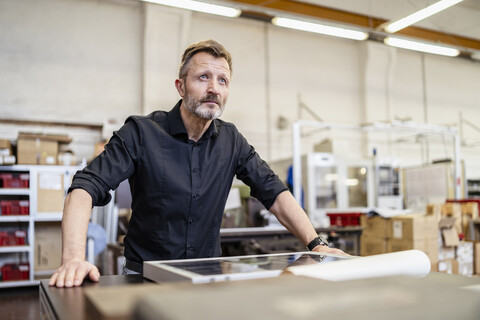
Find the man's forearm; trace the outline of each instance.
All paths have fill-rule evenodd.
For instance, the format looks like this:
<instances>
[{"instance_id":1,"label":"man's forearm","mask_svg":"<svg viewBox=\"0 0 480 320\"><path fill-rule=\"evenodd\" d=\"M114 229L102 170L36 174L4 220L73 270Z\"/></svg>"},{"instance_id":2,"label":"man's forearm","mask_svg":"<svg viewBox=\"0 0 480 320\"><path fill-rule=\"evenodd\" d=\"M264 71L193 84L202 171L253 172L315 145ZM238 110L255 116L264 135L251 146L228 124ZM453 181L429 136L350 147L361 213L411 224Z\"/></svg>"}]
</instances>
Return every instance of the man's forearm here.
<instances>
[{"instance_id":1,"label":"man's forearm","mask_svg":"<svg viewBox=\"0 0 480 320\"><path fill-rule=\"evenodd\" d=\"M289 191L284 191L278 195L272 207L269 209L285 227L303 243L306 245L317 236L317 234L308 217L306 214Z\"/></svg>"},{"instance_id":2,"label":"man's forearm","mask_svg":"<svg viewBox=\"0 0 480 320\"><path fill-rule=\"evenodd\" d=\"M76 189L69 193L66 198L62 222L62 264L74 259L84 260L85 258L86 242L88 226L92 205L92 198L87 192L81 189Z\"/></svg>"}]
</instances>

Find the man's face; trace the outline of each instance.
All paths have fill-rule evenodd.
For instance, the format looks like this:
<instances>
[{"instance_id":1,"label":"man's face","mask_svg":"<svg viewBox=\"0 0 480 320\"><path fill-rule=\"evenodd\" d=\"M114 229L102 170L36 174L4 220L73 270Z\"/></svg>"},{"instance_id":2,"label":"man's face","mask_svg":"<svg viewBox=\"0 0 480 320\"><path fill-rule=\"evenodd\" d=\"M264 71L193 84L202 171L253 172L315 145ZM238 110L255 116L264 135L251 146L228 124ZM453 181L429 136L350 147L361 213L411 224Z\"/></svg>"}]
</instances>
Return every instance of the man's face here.
<instances>
[{"instance_id":1,"label":"man's face","mask_svg":"<svg viewBox=\"0 0 480 320\"><path fill-rule=\"evenodd\" d=\"M223 58L217 58L205 52L201 52L194 55L189 63L187 74L185 78L177 80L177 89L180 95L184 100L184 105L188 111L200 118L210 120L220 117L223 112L228 97L230 78L230 71L227 61Z\"/></svg>"}]
</instances>

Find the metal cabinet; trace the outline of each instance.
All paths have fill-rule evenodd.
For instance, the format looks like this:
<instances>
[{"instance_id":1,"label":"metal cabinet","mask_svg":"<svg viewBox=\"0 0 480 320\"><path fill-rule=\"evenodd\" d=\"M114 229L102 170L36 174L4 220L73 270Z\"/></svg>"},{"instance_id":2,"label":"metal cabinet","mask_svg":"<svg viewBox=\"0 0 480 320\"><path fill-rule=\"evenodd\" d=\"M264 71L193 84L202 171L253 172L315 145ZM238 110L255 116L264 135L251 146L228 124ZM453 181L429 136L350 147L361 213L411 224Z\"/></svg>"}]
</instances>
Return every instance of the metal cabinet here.
<instances>
[{"instance_id":1,"label":"metal cabinet","mask_svg":"<svg viewBox=\"0 0 480 320\"><path fill-rule=\"evenodd\" d=\"M313 153L306 156L306 172L303 176L307 186L307 211L314 226L321 227L327 227L330 225L326 212L363 210L374 205L375 194L374 187L374 177L371 163L367 161L357 161L353 162L345 161L328 153Z\"/></svg>"}]
</instances>

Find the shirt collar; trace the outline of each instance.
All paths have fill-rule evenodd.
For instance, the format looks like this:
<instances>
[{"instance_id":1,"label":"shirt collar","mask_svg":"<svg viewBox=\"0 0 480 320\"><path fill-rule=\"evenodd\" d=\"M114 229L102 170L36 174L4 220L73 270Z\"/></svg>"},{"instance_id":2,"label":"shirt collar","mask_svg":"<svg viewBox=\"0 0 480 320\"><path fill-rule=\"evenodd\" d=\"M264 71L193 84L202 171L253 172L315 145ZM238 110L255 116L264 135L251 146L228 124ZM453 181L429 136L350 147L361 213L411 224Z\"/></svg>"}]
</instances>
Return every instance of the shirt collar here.
<instances>
[{"instance_id":1,"label":"shirt collar","mask_svg":"<svg viewBox=\"0 0 480 320\"><path fill-rule=\"evenodd\" d=\"M169 113L169 129L172 136L183 134L184 135L188 135L184 125L180 112L180 106L182 102L181 98L174 107ZM213 135L215 136L218 135L217 120L214 120L206 131L202 137L199 141L209 138Z\"/></svg>"},{"instance_id":2,"label":"shirt collar","mask_svg":"<svg viewBox=\"0 0 480 320\"><path fill-rule=\"evenodd\" d=\"M172 136L178 135L181 134L187 135L187 132L183 123L180 112L180 106L182 102L181 98L174 107L169 113L169 131Z\"/></svg>"}]
</instances>

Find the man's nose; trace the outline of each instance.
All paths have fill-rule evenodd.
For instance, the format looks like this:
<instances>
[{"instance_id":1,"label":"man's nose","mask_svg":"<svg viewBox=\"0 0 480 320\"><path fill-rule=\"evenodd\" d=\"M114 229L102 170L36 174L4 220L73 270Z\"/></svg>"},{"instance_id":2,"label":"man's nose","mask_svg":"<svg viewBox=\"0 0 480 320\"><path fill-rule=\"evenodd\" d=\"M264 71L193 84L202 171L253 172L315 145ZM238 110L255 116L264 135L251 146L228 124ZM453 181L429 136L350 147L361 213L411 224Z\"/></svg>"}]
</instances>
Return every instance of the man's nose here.
<instances>
[{"instance_id":1,"label":"man's nose","mask_svg":"<svg viewBox=\"0 0 480 320\"><path fill-rule=\"evenodd\" d=\"M208 89L209 93L219 94L217 93L219 93L219 89L218 87L219 85L216 80L212 79L209 83Z\"/></svg>"}]
</instances>

